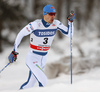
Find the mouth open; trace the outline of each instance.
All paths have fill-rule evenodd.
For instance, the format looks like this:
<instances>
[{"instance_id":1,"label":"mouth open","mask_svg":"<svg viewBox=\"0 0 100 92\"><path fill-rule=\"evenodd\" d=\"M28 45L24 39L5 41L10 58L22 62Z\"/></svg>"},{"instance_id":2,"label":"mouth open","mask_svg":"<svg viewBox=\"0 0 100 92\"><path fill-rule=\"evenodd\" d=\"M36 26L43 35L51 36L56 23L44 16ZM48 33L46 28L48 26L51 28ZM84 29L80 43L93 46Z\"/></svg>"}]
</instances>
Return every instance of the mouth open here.
<instances>
[{"instance_id":1,"label":"mouth open","mask_svg":"<svg viewBox=\"0 0 100 92\"><path fill-rule=\"evenodd\" d=\"M55 19L51 19L51 22L55 21L53 20Z\"/></svg>"}]
</instances>

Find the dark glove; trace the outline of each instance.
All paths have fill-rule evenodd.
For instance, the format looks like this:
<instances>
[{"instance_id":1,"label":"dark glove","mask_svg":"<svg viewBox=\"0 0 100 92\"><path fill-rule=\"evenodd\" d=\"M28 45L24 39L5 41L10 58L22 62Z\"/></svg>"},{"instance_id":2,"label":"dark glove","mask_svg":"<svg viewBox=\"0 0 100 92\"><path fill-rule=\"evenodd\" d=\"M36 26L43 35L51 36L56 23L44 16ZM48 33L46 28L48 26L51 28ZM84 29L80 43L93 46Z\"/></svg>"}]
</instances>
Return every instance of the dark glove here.
<instances>
[{"instance_id":1,"label":"dark glove","mask_svg":"<svg viewBox=\"0 0 100 92\"><path fill-rule=\"evenodd\" d=\"M73 22L75 18L75 14L74 11L71 11L67 18L71 23Z\"/></svg>"},{"instance_id":2,"label":"dark glove","mask_svg":"<svg viewBox=\"0 0 100 92\"><path fill-rule=\"evenodd\" d=\"M12 63L15 61L16 61L17 57L18 54L20 54L14 51L12 51L10 55L8 57L9 62Z\"/></svg>"}]
</instances>

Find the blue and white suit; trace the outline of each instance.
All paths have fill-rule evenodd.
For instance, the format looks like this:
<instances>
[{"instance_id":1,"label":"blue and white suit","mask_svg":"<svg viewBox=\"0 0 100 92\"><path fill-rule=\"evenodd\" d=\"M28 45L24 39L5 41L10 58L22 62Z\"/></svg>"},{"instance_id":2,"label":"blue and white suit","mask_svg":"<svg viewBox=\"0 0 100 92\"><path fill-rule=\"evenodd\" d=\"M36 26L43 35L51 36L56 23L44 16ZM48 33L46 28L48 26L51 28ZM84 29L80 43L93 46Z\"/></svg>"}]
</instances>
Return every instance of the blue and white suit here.
<instances>
[{"instance_id":1,"label":"blue and white suit","mask_svg":"<svg viewBox=\"0 0 100 92\"><path fill-rule=\"evenodd\" d=\"M54 20L52 24L50 24L46 22L42 19L37 19L39 20L36 20L32 22L27 25L19 32L15 41L14 49L16 53L18 48L18 47L21 41L24 36L30 35L30 50L28 54L27 55L26 60L26 64L30 70L29 74L29 78L28 78L27 82L26 82L22 85L20 89L23 89L33 87L36 82L38 81L40 87L41 86L45 86L47 82L47 78L43 71L44 71L44 69L46 61L48 50L49 50L55 35L57 30L61 31L62 33L68 37L70 37L70 23L68 20L68 27L64 26L60 21L56 20ZM72 35L73 33L73 28L72 30ZM73 27L73 24L72 25Z\"/></svg>"}]
</instances>

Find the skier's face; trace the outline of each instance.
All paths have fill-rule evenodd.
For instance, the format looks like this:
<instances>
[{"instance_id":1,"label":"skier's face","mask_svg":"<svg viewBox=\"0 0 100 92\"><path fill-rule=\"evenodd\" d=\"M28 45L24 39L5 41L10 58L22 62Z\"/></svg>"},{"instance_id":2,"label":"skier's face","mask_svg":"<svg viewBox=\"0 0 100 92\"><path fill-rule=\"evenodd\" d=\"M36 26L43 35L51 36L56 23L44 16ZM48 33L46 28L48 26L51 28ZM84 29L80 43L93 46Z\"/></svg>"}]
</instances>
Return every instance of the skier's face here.
<instances>
[{"instance_id":1,"label":"skier's face","mask_svg":"<svg viewBox=\"0 0 100 92\"><path fill-rule=\"evenodd\" d=\"M49 23L53 23L54 19L56 15L56 13L50 13L46 15L44 15L44 20Z\"/></svg>"}]
</instances>

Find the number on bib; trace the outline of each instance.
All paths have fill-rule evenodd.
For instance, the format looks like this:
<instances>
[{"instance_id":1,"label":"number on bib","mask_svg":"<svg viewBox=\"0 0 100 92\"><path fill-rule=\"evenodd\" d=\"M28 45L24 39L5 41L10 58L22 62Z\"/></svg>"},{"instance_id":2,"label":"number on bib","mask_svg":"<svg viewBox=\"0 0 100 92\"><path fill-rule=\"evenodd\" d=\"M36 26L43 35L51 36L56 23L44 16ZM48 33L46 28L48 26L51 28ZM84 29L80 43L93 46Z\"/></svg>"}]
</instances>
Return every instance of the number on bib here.
<instances>
[{"instance_id":1,"label":"number on bib","mask_svg":"<svg viewBox=\"0 0 100 92\"><path fill-rule=\"evenodd\" d=\"M44 38L45 42L44 40L43 44L47 44L48 42L48 38Z\"/></svg>"}]
</instances>

